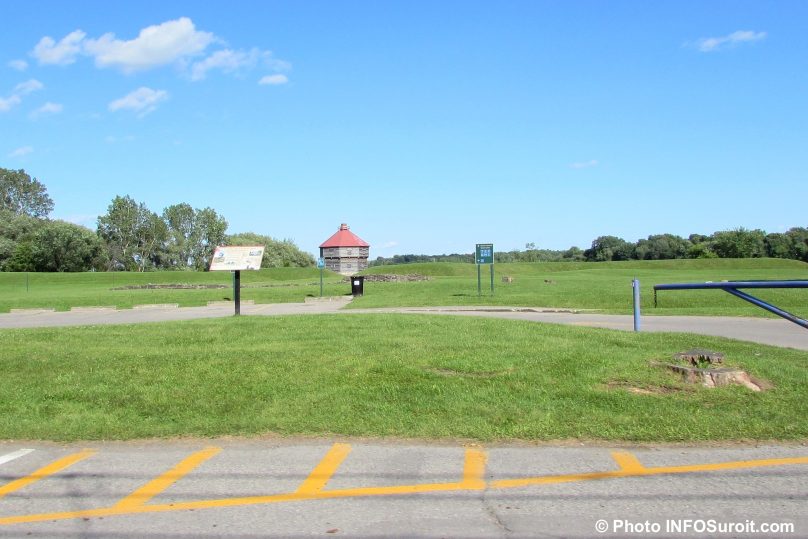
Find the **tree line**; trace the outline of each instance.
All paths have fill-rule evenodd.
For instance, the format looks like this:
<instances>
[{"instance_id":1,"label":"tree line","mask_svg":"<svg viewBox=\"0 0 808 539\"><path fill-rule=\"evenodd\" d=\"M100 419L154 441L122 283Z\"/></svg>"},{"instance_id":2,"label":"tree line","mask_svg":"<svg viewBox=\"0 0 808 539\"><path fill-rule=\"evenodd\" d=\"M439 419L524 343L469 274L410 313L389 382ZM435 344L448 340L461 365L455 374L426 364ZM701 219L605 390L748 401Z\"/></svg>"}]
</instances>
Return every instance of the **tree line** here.
<instances>
[{"instance_id":1,"label":"tree line","mask_svg":"<svg viewBox=\"0 0 808 539\"><path fill-rule=\"evenodd\" d=\"M566 250L537 249L535 243L526 244L525 250L495 252L495 262L500 263L514 262L599 261L652 260L711 258L751 258L764 257L792 259L808 262L808 228L795 227L783 233L767 233L761 230L749 230L742 228L726 231L719 231L710 235L692 234L687 238L671 234L652 235L633 243L615 236L601 236L592 241L591 248L584 250L573 246ZM453 253L448 255L397 255L388 258L378 257L369 264L373 266L422 262L451 262L474 263L474 253L462 254Z\"/></svg>"},{"instance_id":2,"label":"tree line","mask_svg":"<svg viewBox=\"0 0 808 539\"><path fill-rule=\"evenodd\" d=\"M227 235L227 220L211 208L196 209L184 202L166 207L160 215L128 196L115 196L105 214L99 217L96 231L68 222L46 218L55 206L44 185L21 170L0 169L0 271L49 271L60 272L91 271L207 270L214 248L218 245L265 245L265 252L262 267L314 266L314 257L299 250L292 240L279 240L251 232Z\"/></svg>"}]
</instances>

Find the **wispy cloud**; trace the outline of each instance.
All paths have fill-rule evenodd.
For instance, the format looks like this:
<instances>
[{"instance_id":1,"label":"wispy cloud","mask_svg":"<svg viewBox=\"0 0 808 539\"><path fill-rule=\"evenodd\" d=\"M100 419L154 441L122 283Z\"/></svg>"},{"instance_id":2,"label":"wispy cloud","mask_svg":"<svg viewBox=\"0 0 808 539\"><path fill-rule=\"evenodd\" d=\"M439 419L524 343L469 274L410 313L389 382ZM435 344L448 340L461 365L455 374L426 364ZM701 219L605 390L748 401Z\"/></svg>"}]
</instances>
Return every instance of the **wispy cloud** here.
<instances>
[{"instance_id":1,"label":"wispy cloud","mask_svg":"<svg viewBox=\"0 0 808 539\"><path fill-rule=\"evenodd\" d=\"M63 38L57 43L52 37L46 36L41 39L34 48L31 55L38 60L39 64L46 65L68 65L74 63L77 57L82 51L82 43L87 34L80 30L75 30Z\"/></svg>"},{"instance_id":2,"label":"wispy cloud","mask_svg":"<svg viewBox=\"0 0 808 539\"><path fill-rule=\"evenodd\" d=\"M268 75L261 78L258 83L260 85L282 85L288 83L288 77L283 74L275 74L273 75Z\"/></svg>"},{"instance_id":3,"label":"wispy cloud","mask_svg":"<svg viewBox=\"0 0 808 539\"><path fill-rule=\"evenodd\" d=\"M29 146L25 146L18 148L7 155L11 158L16 158L23 157L30 154L34 151L33 147Z\"/></svg>"},{"instance_id":4,"label":"wispy cloud","mask_svg":"<svg viewBox=\"0 0 808 539\"><path fill-rule=\"evenodd\" d=\"M13 69L20 71L25 71L28 67L28 63L23 60L18 59L16 60L9 61L7 65Z\"/></svg>"},{"instance_id":5,"label":"wispy cloud","mask_svg":"<svg viewBox=\"0 0 808 539\"><path fill-rule=\"evenodd\" d=\"M599 162L593 159L589 161L583 162L578 162L570 164L570 168L577 169L581 169L590 168L598 166Z\"/></svg>"},{"instance_id":6,"label":"wispy cloud","mask_svg":"<svg viewBox=\"0 0 808 539\"><path fill-rule=\"evenodd\" d=\"M728 35L720 37L716 37L702 38L696 41L695 47L702 52L712 52L724 49L735 47L741 44L760 41L766 38L767 32L743 31L737 31Z\"/></svg>"},{"instance_id":7,"label":"wispy cloud","mask_svg":"<svg viewBox=\"0 0 808 539\"><path fill-rule=\"evenodd\" d=\"M129 110L137 113L138 117L143 117L156 109L158 104L168 98L168 93L163 90L156 90L146 87L141 87L127 95L110 103L108 107L110 111Z\"/></svg>"},{"instance_id":8,"label":"wispy cloud","mask_svg":"<svg viewBox=\"0 0 808 539\"><path fill-rule=\"evenodd\" d=\"M45 87L41 82L34 79L31 79L17 85L8 97L0 97L0 112L8 112L14 107L20 105L22 101L22 97Z\"/></svg>"},{"instance_id":9,"label":"wispy cloud","mask_svg":"<svg viewBox=\"0 0 808 539\"><path fill-rule=\"evenodd\" d=\"M378 247L381 249L387 249L395 247L399 245L399 242L395 241L389 241Z\"/></svg>"},{"instance_id":10,"label":"wispy cloud","mask_svg":"<svg viewBox=\"0 0 808 539\"><path fill-rule=\"evenodd\" d=\"M43 89L44 85L39 81L35 79L31 79L17 85L14 90L14 94L21 96L27 95L33 92Z\"/></svg>"},{"instance_id":11,"label":"wispy cloud","mask_svg":"<svg viewBox=\"0 0 808 539\"><path fill-rule=\"evenodd\" d=\"M226 49L216 52L199 62L193 64L191 70L191 80L197 81L205 78L208 71L217 69L227 73L232 72L245 67L254 66L258 59L260 52L256 48L249 52Z\"/></svg>"},{"instance_id":12,"label":"wispy cloud","mask_svg":"<svg viewBox=\"0 0 808 539\"><path fill-rule=\"evenodd\" d=\"M17 95L12 95L7 98L0 97L0 112L7 112L13 108L21 103L21 98Z\"/></svg>"},{"instance_id":13,"label":"wispy cloud","mask_svg":"<svg viewBox=\"0 0 808 539\"><path fill-rule=\"evenodd\" d=\"M31 118L36 119L45 116L61 113L63 110L63 105L58 103L46 102L46 103L31 113Z\"/></svg>"},{"instance_id":14,"label":"wispy cloud","mask_svg":"<svg viewBox=\"0 0 808 539\"><path fill-rule=\"evenodd\" d=\"M197 81L204 79L210 70L219 70L225 73L231 73L254 68L258 66L267 67L276 71L283 71L292 68L288 62L274 58L271 52L255 48L248 51L237 51L226 49L215 52L203 60L195 63L191 66L191 80Z\"/></svg>"}]
</instances>

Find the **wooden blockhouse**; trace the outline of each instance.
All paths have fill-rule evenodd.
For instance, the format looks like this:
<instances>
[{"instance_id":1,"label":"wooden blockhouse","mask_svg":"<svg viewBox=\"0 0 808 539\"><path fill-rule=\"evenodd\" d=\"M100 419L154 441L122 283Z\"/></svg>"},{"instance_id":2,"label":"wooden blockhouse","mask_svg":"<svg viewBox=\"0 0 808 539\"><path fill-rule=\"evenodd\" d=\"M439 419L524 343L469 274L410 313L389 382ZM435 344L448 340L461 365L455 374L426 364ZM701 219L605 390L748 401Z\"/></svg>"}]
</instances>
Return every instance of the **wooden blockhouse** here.
<instances>
[{"instance_id":1,"label":"wooden blockhouse","mask_svg":"<svg viewBox=\"0 0 808 539\"><path fill-rule=\"evenodd\" d=\"M353 275L368 267L369 250L370 245L350 231L348 225L343 222L337 232L320 245L320 256L324 259L326 268L344 275Z\"/></svg>"}]
</instances>

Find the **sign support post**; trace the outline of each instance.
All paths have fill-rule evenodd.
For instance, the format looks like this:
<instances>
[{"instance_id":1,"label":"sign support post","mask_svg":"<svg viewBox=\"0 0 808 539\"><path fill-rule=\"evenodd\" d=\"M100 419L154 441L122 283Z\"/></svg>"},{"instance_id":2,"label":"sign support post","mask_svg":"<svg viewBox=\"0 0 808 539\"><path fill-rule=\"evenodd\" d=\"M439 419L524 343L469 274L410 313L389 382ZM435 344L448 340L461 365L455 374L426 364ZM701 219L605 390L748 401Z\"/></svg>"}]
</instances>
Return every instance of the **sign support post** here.
<instances>
[{"instance_id":1,"label":"sign support post","mask_svg":"<svg viewBox=\"0 0 808 539\"><path fill-rule=\"evenodd\" d=\"M481 265L486 264L490 265L491 294L494 295L494 257L493 244L476 244L475 257L475 263L477 264L478 282L478 296L481 296Z\"/></svg>"},{"instance_id":2,"label":"sign support post","mask_svg":"<svg viewBox=\"0 0 808 539\"><path fill-rule=\"evenodd\" d=\"M325 261L323 257L319 257L317 261L317 267L319 268L320 272L320 296L322 299L323 293L323 273L325 265Z\"/></svg>"},{"instance_id":3,"label":"sign support post","mask_svg":"<svg viewBox=\"0 0 808 539\"><path fill-rule=\"evenodd\" d=\"M240 270L235 270L233 274L234 299L235 309L235 316L240 316L240 295L241 281Z\"/></svg>"}]
</instances>

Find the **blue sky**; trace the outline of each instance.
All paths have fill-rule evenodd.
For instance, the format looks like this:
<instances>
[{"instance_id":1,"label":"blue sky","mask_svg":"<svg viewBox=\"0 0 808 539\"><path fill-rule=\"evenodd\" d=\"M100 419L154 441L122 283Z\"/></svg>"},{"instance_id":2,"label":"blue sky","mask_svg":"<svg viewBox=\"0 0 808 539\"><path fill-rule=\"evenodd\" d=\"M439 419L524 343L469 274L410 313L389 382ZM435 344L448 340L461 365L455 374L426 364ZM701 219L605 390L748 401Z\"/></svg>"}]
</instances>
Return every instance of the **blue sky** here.
<instances>
[{"instance_id":1,"label":"blue sky","mask_svg":"<svg viewBox=\"0 0 808 539\"><path fill-rule=\"evenodd\" d=\"M530 241L542 248L588 247L598 235L615 235L631 241L657 233L710 233L742 226L776 232L808 224L808 31L808 2L800 1L566 1L192 2L33 2L2 2L4 28L0 35L0 168L24 169L45 184L56 205L52 216L92 227L116 195L129 195L159 213L174 202L214 208L228 219L230 233L250 231L292 240L311 253L344 222L371 245L371 257L408 253L472 252L475 243L494 243L496 250L522 249Z\"/></svg>"}]
</instances>

